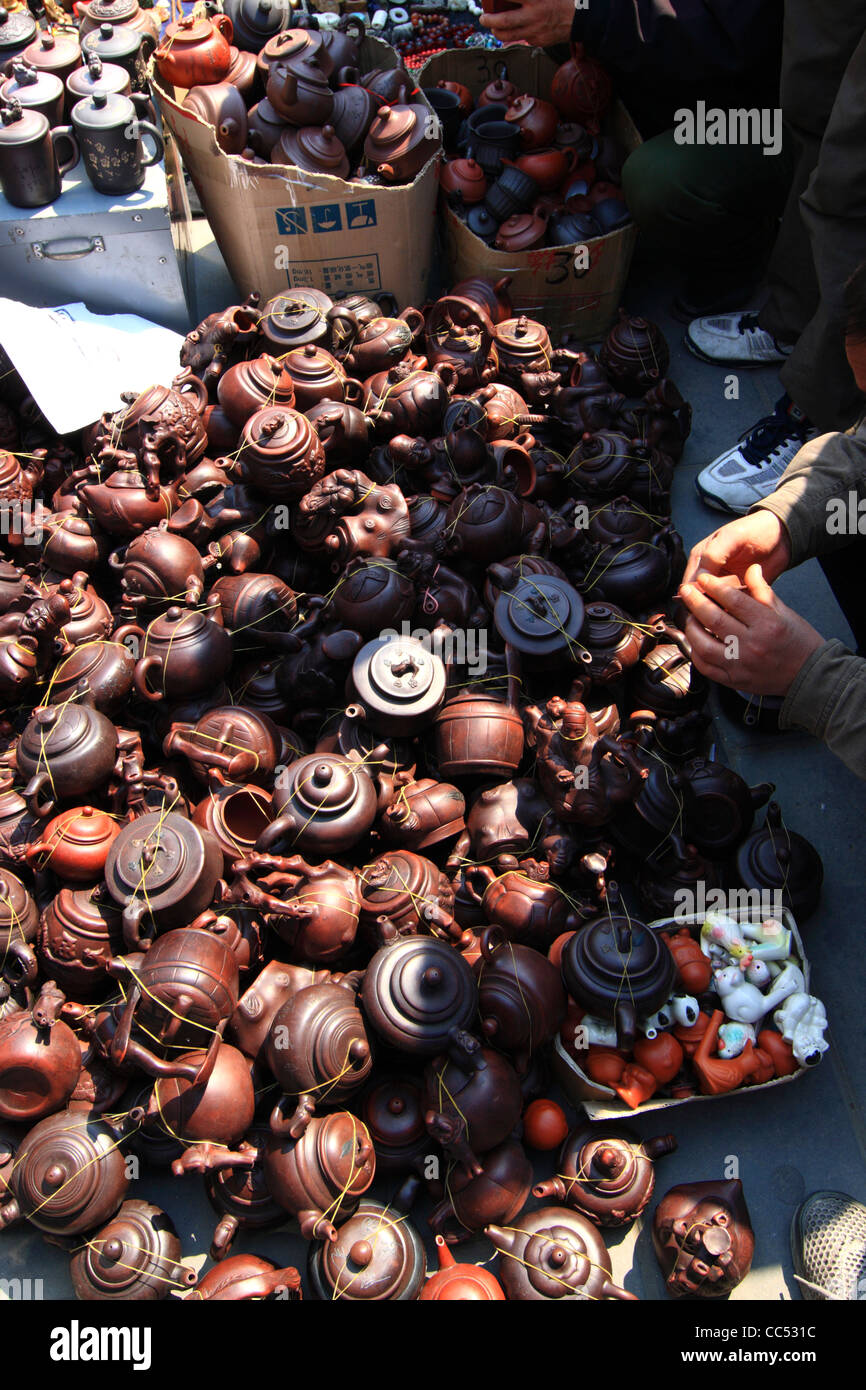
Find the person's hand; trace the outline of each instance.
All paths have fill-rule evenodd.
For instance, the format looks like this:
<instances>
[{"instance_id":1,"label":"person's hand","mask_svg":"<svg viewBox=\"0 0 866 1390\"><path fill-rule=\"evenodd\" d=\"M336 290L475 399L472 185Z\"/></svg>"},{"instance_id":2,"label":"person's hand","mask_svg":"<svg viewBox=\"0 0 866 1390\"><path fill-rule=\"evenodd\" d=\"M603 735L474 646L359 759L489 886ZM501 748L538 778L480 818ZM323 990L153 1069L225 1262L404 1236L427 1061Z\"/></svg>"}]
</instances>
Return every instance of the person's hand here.
<instances>
[{"instance_id":1,"label":"person's hand","mask_svg":"<svg viewBox=\"0 0 866 1390\"><path fill-rule=\"evenodd\" d=\"M535 45L549 47L559 43L567 43L570 39L574 10L573 0L525 0L519 8L498 14L483 14L480 19L481 25L490 28L503 43L523 41Z\"/></svg>"},{"instance_id":2,"label":"person's hand","mask_svg":"<svg viewBox=\"0 0 866 1390\"><path fill-rule=\"evenodd\" d=\"M743 581L749 566L759 564L768 583L772 583L790 565L791 555L790 542L783 523L772 511L763 509L728 523L706 537L691 550L684 575L684 582L692 582L700 570L715 575L731 574Z\"/></svg>"},{"instance_id":3,"label":"person's hand","mask_svg":"<svg viewBox=\"0 0 866 1390\"><path fill-rule=\"evenodd\" d=\"M824 638L805 620L779 600L765 580L760 564L752 564L745 573L745 588L738 587L727 577L701 572L693 582L681 585L680 596L690 611L684 630L692 646L692 661L699 671L710 679L750 695L786 695L794 679L811 653L824 644Z\"/></svg>"}]
</instances>

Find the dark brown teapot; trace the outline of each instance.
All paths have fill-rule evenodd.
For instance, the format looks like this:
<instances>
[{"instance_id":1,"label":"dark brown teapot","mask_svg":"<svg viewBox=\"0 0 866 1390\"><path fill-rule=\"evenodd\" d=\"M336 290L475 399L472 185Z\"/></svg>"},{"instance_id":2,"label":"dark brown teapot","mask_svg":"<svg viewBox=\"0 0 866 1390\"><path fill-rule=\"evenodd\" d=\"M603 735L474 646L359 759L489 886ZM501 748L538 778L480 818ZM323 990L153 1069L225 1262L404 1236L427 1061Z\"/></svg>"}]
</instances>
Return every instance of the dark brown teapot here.
<instances>
[{"instance_id":1,"label":"dark brown teapot","mask_svg":"<svg viewBox=\"0 0 866 1390\"><path fill-rule=\"evenodd\" d=\"M764 894L775 894L800 923L805 920L816 910L820 896L824 874L821 857L808 840L786 826L778 802L769 801L764 827L745 838L737 850L734 862L735 879L742 887Z\"/></svg>"},{"instance_id":2,"label":"dark brown teapot","mask_svg":"<svg viewBox=\"0 0 866 1390\"><path fill-rule=\"evenodd\" d=\"M0 975L11 984L33 985L37 975L37 963L33 948L39 925L39 913L36 904L21 879L5 867L0 867L0 956ZM20 812L16 823L21 827L25 816ZM15 794L5 792L4 799ZM19 858L24 858L24 845Z\"/></svg>"},{"instance_id":3,"label":"dark brown teapot","mask_svg":"<svg viewBox=\"0 0 866 1390\"><path fill-rule=\"evenodd\" d=\"M184 926L211 904L223 863L222 851L216 839L177 812L147 813L123 828L112 844L105 866L105 882L111 895L123 908L124 938L130 950L147 949L147 934ZM203 932L201 946L210 953L211 938Z\"/></svg>"},{"instance_id":4,"label":"dark brown teapot","mask_svg":"<svg viewBox=\"0 0 866 1390\"><path fill-rule=\"evenodd\" d=\"M490 1224L497 1223L509 1224L518 1217L530 1195L533 1177L532 1165L520 1143L515 1140L507 1140L483 1156L481 1173L473 1176L457 1166L450 1172L446 1181L447 1196L434 1209L428 1221L434 1232L453 1244L470 1238Z\"/></svg>"},{"instance_id":5,"label":"dark brown teapot","mask_svg":"<svg viewBox=\"0 0 866 1390\"><path fill-rule=\"evenodd\" d=\"M631 317L621 308L619 320L609 332L599 354L599 360L613 382L628 395L639 396L658 383L666 374L670 360L670 353L663 335L656 325L640 317Z\"/></svg>"},{"instance_id":6,"label":"dark brown teapot","mask_svg":"<svg viewBox=\"0 0 866 1390\"><path fill-rule=\"evenodd\" d=\"M112 1217L126 1197L130 1180L125 1157L118 1142L126 1130L139 1124L142 1112L133 1110L124 1119L123 1124L110 1126L106 1121L93 1119L86 1114L64 1111L48 1116L27 1133L18 1150L9 1186L13 1195L0 1209L0 1231L20 1219L29 1219L41 1232L66 1237L94 1230Z\"/></svg>"},{"instance_id":7,"label":"dark brown teapot","mask_svg":"<svg viewBox=\"0 0 866 1390\"><path fill-rule=\"evenodd\" d=\"M477 1005L477 991L472 972L458 952L444 942L426 937L405 937L382 947L373 957L366 971L361 996L365 1013L376 1032L390 1045L409 1056L432 1057L447 1047L452 1031L465 1028L474 1017Z\"/></svg>"},{"instance_id":8,"label":"dark brown teapot","mask_svg":"<svg viewBox=\"0 0 866 1390\"><path fill-rule=\"evenodd\" d=\"M486 1154L507 1139L517 1125L523 1104L519 1078L513 1067L501 1054L481 1045L475 1037L452 1027L449 1037L449 1055L435 1058L425 1070L425 1096L428 1108L425 1118L428 1132L457 1163L475 1177L484 1172L480 1156Z\"/></svg>"},{"instance_id":9,"label":"dark brown teapot","mask_svg":"<svg viewBox=\"0 0 866 1390\"><path fill-rule=\"evenodd\" d=\"M196 1281L195 1271L181 1263L181 1246L172 1222L164 1211L144 1200L136 1198L126 1200L109 1223L93 1234L72 1257L70 1273L77 1298L83 1300L152 1302L166 1298L170 1293L189 1289Z\"/></svg>"},{"instance_id":10,"label":"dark brown teapot","mask_svg":"<svg viewBox=\"0 0 866 1390\"><path fill-rule=\"evenodd\" d=\"M276 818L258 840L257 850L271 852L285 839L293 851L335 854L356 844L371 827L376 813L376 791L372 781L360 763L337 755L311 754L290 764L281 775L274 792L273 809Z\"/></svg>"},{"instance_id":11,"label":"dark brown teapot","mask_svg":"<svg viewBox=\"0 0 866 1390\"><path fill-rule=\"evenodd\" d=\"M281 755L282 741L277 727L268 716L240 705L215 706L202 715L196 723L174 723L163 743L163 751L168 758L180 754L186 757L196 777L210 786L220 786L229 783L252 783L263 786L270 784Z\"/></svg>"},{"instance_id":12,"label":"dark brown teapot","mask_svg":"<svg viewBox=\"0 0 866 1390\"><path fill-rule=\"evenodd\" d=\"M676 1140L670 1134L641 1142L637 1135L625 1127L606 1122L582 1125L570 1133L559 1153L556 1175L532 1188L534 1197L557 1200L580 1212L600 1227L615 1227L628 1225L640 1215L649 1203L654 1189L654 1160L677 1149Z\"/></svg>"},{"instance_id":13,"label":"dark brown teapot","mask_svg":"<svg viewBox=\"0 0 866 1390\"><path fill-rule=\"evenodd\" d=\"M223 1260L207 1272L186 1296L187 1301L263 1301L278 1300L301 1301L301 1275L295 1267L279 1268L270 1261L255 1255L245 1253ZM259 0L264 7L269 0Z\"/></svg>"},{"instance_id":14,"label":"dark brown teapot","mask_svg":"<svg viewBox=\"0 0 866 1390\"><path fill-rule=\"evenodd\" d=\"M152 621L144 634L140 657L135 668L134 680L137 693L148 702L157 702L162 699L177 700L203 692L226 677L231 665L233 652L232 636L214 617L197 610L186 610L174 605L161 616Z\"/></svg>"},{"instance_id":15,"label":"dark brown teapot","mask_svg":"<svg viewBox=\"0 0 866 1390\"><path fill-rule=\"evenodd\" d=\"M427 163L441 148L439 137L435 133L437 124L426 105L381 106L369 128L364 147L365 160L387 184L410 183Z\"/></svg>"},{"instance_id":16,"label":"dark brown teapot","mask_svg":"<svg viewBox=\"0 0 866 1390\"><path fill-rule=\"evenodd\" d=\"M115 726L107 717L87 704L38 707L24 730L16 748L16 763L21 774L27 781L24 796L32 813L41 818L51 815L60 799L88 795L104 786L113 772L117 758L118 736Z\"/></svg>"},{"instance_id":17,"label":"dark brown teapot","mask_svg":"<svg viewBox=\"0 0 866 1390\"><path fill-rule=\"evenodd\" d=\"M354 1212L375 1177L375 1155L368 1131L361 1121L347 1111L336 1111L326 1116L313 1118L298 1141L272 1135L267 1142L263 1161L266 1181L274 1198L298 1219L302 1236L306 1239L336 1241L338 1237L337 1223L347 1220Z\"/></svg>"},{"instance_id":18,"label":"dark brown teapot","mask_svg":"<svg viewBox=\"0 0 866 1390\"><path fill-rule=\"evenodd\" d=\"M275 1013L266 1048L268 1067L287 1096L278 1101L271 1114L271 1133L299 1138L309 1124L318 1100L329 1105L344 1102L369 1076L372 1066L371 1052L362 1017L354 1001L359 979L349 974L338 981L319 984L297 992ZM293 1113L287 1118L283 1106L288 1097L295 1103Z\"/></svg>"},{"instance_id":19,"label":"dark brown teapot","mask_svg":"<svg viewBox=\"0 0 866 1390\"><path fill-rule=\"evenodd\" d=\"M478 968L479 1012L483 1034L492 1044L512 1056L519 1073L528 1071L530 1055L556 1036L565 1018L567 1000L560 975L547 958L531 946L512 943L495 932L482 933L481 942L482 960Z\"/></svg>"},{"instance_id":20,"label":"dark brown teapot","mask_svg":"<svg viewBox=\"0 0 866 1390\"><path fill-rule=\"evenodd\" d=\"M618 911L619 899L615 884L608 885L608 912L588 923L565 944L562 955L562 978L569 993L579 1005L594 1016L616 1021L618 1046L628 1050L635 1041L638 1015L649 1015L661 1007L672 994L676 976L676 967L670 952L643 922Z\"/></svg>"},{"instance_id":21,"label":"dark brown teapot","mask_svg":"<svg viewBox=\"0 0 866 1390\"><path fill-rule=\"evenodd\" d=\"M239 455L251 483L268 497L285 501L298 500L326 471L325 453L318 435L311 423L304 415L292 409L268 406L259 410L249 418L243 428Z\"/></svg>"},{"instance_id":22,"label":"dark brown teapot","mask_svg":"<svg viewBox=\"0 0 866 1390\"><path fill-rule=\"evenodd\" d=\"M368 938L382 945L396 938L429 933L445 940L460 939L461 933L452 916L453 892L445 874L431 861L407 849L388 850L358 872L358 882L361 895L361 927Z\"/></svg>"},{"instance_id":23,"label":"dark brown teapot","mask_svg":"<svg viewBox=\"0 0 866 1390\"><path fill-rule=\"evenodd\" d=\"M104 967L123 947L121 909L113 903L101 884L94 887L63 886L42 913L39 932L39 956L43 971L78 1002L98 999L104 995L108 981Z\"/></svg>"},{"instance_id":24,"label":"dark brown teapot","mask_svg":"<svg viewBox=\"0 0 866 1390\"><path fill-rule=\"evenodd\" d=\"M315 173L322 173L334 177L344 179L348 177L350 165L349 157L332 124L327 124L321 127L314 125L297 129L284 129L271 151L270 157L272 164L288 164Z\"/></svg>"},{"instance_id":25,"label":"dark brown teapot","mask_svg":"<svg viewBox=\"0 0 866 1390\"><path fill-rule=\"evenodd\" d=\"M192 543L160 526L149 529L133 539L128 546L118 548L110 557L110 563L114 569L121 572L121 584L126 599L135 606L152 606L182 600L189 606L195 606L203 595L204 577L201 555Z\"/></svg>"}]
</instances>

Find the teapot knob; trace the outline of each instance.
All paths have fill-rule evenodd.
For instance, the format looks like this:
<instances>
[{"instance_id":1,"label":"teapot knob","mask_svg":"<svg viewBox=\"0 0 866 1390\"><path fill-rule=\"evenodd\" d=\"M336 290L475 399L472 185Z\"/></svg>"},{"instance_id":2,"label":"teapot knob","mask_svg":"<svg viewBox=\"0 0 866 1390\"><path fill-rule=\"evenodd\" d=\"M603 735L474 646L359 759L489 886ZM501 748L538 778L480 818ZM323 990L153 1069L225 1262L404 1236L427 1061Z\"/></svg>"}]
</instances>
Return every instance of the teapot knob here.
<instances>
[{"instance_id":1,"label":"teapot knob","mask_svg":"<svg viewBox=\"0 0 866 1390\"><path fill-rule=\"evenodd\" d=\"M405 1102L403 1098L399 1096L393 1096L388 1102L387 1107L390 1113L396 1116L402 1114L405 1108Z\"/></svg>"},{"instance_id":2,"label":"teapot knob","mask_svg":"<svg viewBox=\"0 0 866 1390\"><path fill-rule=\"evenodd\" d=\"M608 1176L615 1177L621 1172L625 1165L626 1160L621 1151L611 1146L606 1146L596 1152L595 1161L598 1167Z\"/></svg>"},{"instance_id":3,"label":"teapot knob","mask_svg":"<svg viewBox=\"0 0 866 1390\"><path fill-rule=\"evenodd\" d=\"M421 978L422 986L426 989L432 991L438 989L442 982L443 977L441 969L436 966L431 966L423 971Z\"/></svg>"},{"instance_id":4,"label":"teapot knob","mask_svg":"<svg viewBox=\"0 0 866 1390\"><path fill-rule=\"evenodd\" d=\"M562 1268L566 1263L568 1259L567 1251L557 1244L551 1250L548 1257L548 1261L551 1266L557 1269Z\"/></svg>"},{"instance_id":5,"label":"teapot knob","mask_svg":"<svg viewBox=\"0 0 866 1390\"><path fill-rule=\"evenodd\" d=\"M333 770L329 764L325 763L318 764L313 773L313 781L316 786L321 787L327 786L331 782L333 775Z\"/></svg>"},{"instance_id":6,"label":"teapot knob","mask_svg":"<svg viewBox=\"0 0 866 1390\"><path fill-rule=\"evenodd\" d=\"M52 1164L45 1173L45 1185L49 1187L56 1188L60 1187L66 1180L67 1175L65 1169L59 1164Z\"/></svg>"},{"instance_id":7,"label":"teapot knob","mask_svg":"<svg viewBox=\"0 0 866 1390\"><path fill-rule=\"evenodd\" d=\"M103 1244L101 1253L109 1259L118 1261L123 1253L123 1242L114 1236Z\"/></svg>"},{"instance_id":8,"label":"teapot knob","mask_svg":"<svg viewBox=\"0 0 866 1390\"><path fill-rule=\"evenodd\" d=\"M366 1240L359 1240L354 1243L349 1252L349 1258L355 1264L362 1267L366 1267L371 1262L373 1255L372 1245Z\"/></svg>"}]
</instances>

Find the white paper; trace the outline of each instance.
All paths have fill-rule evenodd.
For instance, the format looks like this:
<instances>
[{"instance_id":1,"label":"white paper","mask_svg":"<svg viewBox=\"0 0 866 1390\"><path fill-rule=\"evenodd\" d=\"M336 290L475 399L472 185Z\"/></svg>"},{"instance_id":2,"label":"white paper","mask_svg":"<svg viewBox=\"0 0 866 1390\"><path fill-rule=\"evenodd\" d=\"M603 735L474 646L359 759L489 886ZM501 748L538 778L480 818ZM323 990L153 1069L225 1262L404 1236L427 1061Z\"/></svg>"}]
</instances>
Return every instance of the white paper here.
<instances>
[{"instance_id":1,"label":"white paper","mask_svg":"<svg viewBox=\"0 0 866 1390\"><path fill-rule=\"evenodd\" d=\"M92 424L105 412L122 408L121 391L141 392L154 384L168 385L180 370L179 353L183 340L182 336L133 314L101 315L91 313L82 302L51 309L29 307L13 300L0 298L0 342L25 382L37 404L58 434L66 434Z\"/></svg>"}]
</instances>

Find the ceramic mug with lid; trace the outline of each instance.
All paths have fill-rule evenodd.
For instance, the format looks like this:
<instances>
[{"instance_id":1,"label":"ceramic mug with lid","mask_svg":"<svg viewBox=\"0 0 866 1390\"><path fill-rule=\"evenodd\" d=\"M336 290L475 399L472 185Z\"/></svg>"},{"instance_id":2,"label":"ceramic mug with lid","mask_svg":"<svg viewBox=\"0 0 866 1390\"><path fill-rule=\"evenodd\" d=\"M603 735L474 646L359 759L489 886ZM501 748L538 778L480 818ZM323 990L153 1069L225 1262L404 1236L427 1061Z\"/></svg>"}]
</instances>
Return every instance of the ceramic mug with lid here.
<instances>
[{"instance_id":1,"label":"ceramic mug with lid","mask_svg":"<svg viewBox=\"0 0 866 1390\"><path fill-rule=\"evenodd\" d=\"M163 154L164 146L161 134L151 123L138 119L134 105L130 99L120 94L97 91L74 106L71 117L80 142L86 174L94 188L104 194L127 194L142 187L147 167L159 161ZM142 136L150 136L154 149L149 152L144 149Z\"/></svg>"},{"instance_id":2,"label":"ceramic mug with lid","mask_svg":"<svg viewBox=\"0 0 866 1390\"><path fill-rule=\"evenodd\" d=\"M16 99L0 108L0 187L8 202L16 207L31 208L44 206L55 201L60 196L62 176L77 164L80 157L79 147L70 127L58 127L52 130L46 117L38 111L24 108ZM69 158L61 160L61 150L64 144L69 151Z\"/></svg>"}]
</instances>

